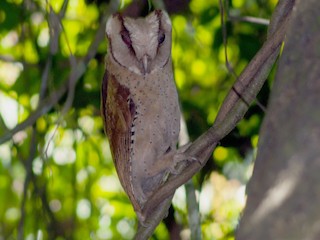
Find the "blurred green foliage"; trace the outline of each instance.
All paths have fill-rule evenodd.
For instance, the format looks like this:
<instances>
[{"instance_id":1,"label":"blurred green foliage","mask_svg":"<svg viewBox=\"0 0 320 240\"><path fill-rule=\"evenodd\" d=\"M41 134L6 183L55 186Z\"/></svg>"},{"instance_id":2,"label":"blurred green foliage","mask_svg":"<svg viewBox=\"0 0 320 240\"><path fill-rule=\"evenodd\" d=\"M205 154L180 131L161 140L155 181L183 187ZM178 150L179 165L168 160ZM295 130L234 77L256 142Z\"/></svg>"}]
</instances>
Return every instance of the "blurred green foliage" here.
<instances>
[{"instance_id":1,"label":"blurred green foliage","mask_svg":"<svg viewBox=\"0 0 320 240\"><path fill-rule=\"evenodd\" d=\"M0 145L0 239L131 239L134 235L137 223L132 207L117 178L100 116L100 85L104 70L104 57L107 45L105 39L99 43L97 51L87 64L85 72L76 84L73 102L67 113L62 113L68 94L64 94L49 112L39 117L33 125L22 128L8 141ZM31 116L43 101L62 86L67 86L73 59L84 59L108 5L101 1L91 1L77 0L63 1L1 0L0 5L0 138L11 129ZM193 140L209 128L214 120L220 105L235 80L226 67L219 6L219 1L191 0L188 11L172 15L173 31L173 46L172 53L176 80L184 116L186 120L190 136ZM245 201L244 189L252 168L252 161L257 143L259 129L263 116L261 108L253 106L238 127L225 138L214 152L207 165L194 179L200 204L203 239L233 239L233 233ZM266 26L240 21L228 21L226 25L228 45L227 49L229 60L238 75L261 46L266 36ZM236 17L249 16L269 19L276 4L276 0L229 0L228 14ZM173 202L176 220L183 227L182 236L189 237L184 188L179 188ZM162 222L154 233L154 239L168 239L168 231ZM261 103L266 105L269 89L266 83L259 97ZM132 1L121 1L121 7L125 8Z\"/></svg>"}]
</instances>

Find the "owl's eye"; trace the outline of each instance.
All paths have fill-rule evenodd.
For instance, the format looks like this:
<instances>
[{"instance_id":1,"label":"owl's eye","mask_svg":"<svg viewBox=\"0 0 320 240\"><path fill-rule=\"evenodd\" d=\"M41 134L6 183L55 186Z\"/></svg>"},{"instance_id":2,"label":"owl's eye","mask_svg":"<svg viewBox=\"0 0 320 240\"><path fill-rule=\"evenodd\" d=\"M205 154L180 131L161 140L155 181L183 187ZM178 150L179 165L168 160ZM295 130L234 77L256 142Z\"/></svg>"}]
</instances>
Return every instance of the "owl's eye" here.
<instances>
[{"instance_id":1,"label":"owl's eye","mask_svg":"<svg viewBox=\"0 0 320 240\"><path fill-rule=\"evenodd\" d=\"M124 30L120 32L121 36L122 39L125 44L129 47L133 46L132 45L132 42L128 31Z\"/></svg>"},{"instance_id":2,"label":"owl's eye","mask_svg":"<svg viewBox=\"0 0 320 240\"><path fill-rule=\"evenodd\" d=\"M162 32L160 32L158 38L158 43L161 44L164 42L165 38L165 34Z\"/></svg>"}]
</instances>

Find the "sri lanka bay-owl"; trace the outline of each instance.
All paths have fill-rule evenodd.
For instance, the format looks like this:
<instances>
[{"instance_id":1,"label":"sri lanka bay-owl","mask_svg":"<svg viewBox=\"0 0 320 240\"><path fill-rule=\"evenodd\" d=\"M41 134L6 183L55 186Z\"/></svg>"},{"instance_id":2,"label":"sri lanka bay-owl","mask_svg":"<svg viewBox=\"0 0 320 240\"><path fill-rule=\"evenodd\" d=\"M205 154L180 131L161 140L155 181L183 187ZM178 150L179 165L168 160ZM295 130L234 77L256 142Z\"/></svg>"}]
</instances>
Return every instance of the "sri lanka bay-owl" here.
<instances>
[{"instance_id":1,"label":"sri lanka bay-owl","mask_svg":"<svg viewBox=\"0 0 320 240\"><path fill-rule=\"evenodd\" d=\"M159 186L172 167L172 158L168 158L171 162L165 160L165 156L172 155L176 150L176 146L180 129L180 111L177 92L173 77L171 54L171 22L166 12L157 9L144 18L135 19L116 14L110 17L106 26L106 34L109 42L106 60L106 69L102 85L102 114L105 126L105 130L108 137L113 158L120 181L131 201L135 210L141 221L144 216L139 215L142 211L144 204L157 186Z\"/></svg>"}]
</instances>

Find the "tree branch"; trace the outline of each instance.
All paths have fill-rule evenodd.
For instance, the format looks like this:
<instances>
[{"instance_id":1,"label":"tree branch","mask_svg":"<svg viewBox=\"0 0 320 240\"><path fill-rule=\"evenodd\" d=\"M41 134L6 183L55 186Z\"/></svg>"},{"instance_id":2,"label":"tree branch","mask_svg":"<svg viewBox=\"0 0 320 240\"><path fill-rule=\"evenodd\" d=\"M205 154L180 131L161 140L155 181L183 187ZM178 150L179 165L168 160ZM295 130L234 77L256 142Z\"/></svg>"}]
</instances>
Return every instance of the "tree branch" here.
<instances>
[{"instance_id":1,"label":"tree branch","mask_svg":"<svg viewBox=\"0 0 320 240\"><path fill-rule=\"evenodd\" d=\"M189 181L185 183L186 198L188 217L188 223L190 231L191 232L190 239L197 240L201 240L202 238L201 229L200 218L199 207L199 203L196 198L195 186L191 178ZM181 120L181 128L179 136L179 147L183 146L189 143L190 141L189 135L186 123L184 118L182 115Z\"/></svg>"},{"instance_id":2,"label":"tree branch","mask_svg":"<svg viewBox=\"0 0 320 240\"><path fill-rule=\"evenodd\" d=\"M186 156L191 156L196 157L198 161L193 161L186 164L182 162L178 167L181 167L180 174L174 175L170 175L167 181L155 191L153 195L147 201L143 209L143 214L149 217L152 224L143 228L139 228L136 239L144 239L148 237L153 233L154 229L163 218L157 218L163 216L167 209L162 209L162 213L155 212L158 214L154 216L154 209L159 209L159 205L166 205L177 188L186 182L203 167L214 149L217 143L231 131L243 117L249 107L249 105L255 98L268 75L279 53L281 45L284 39L287 25L292 8L295 0L287 1L287 6L286 11L275 11L275 14L279 15L278 19L281 19L277 25L277 29L268 39L256 55L241 74L227 96L221 107L217 117L212 127L205 133L201 136L184 152ZM279 6L282 6L280 1ZM145 238L138 237L145 236Z\"/></svg>"},{"instance_id":3,"label":"tree branch","mask_svg":"<svg viewBox=\"0 0 320 240\"><path fill-rule=\"evenodd\" d=\"M25 206L27 201L27 193L29 184L33 177L32 164L34 159L36 155L37 146L36 133L36 129L37 128L33 127L29 149L29 155L24 164L26 174L24 182L23 191L23 195L20 207L20 211L21 215L18 226L18 234L17 239L19 240L23 240L24 238L24 225L26 214Z\"/></svg>"}]
</instances>

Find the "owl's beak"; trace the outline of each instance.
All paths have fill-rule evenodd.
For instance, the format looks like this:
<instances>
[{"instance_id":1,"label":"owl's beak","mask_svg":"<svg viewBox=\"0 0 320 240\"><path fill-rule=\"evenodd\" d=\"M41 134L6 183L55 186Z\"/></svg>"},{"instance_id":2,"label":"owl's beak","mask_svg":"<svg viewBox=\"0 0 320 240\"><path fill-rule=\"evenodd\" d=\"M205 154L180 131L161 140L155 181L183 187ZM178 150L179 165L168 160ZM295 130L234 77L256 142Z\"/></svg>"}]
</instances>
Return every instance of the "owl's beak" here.
<instances>
[{"instance_id":1,"label":"owl's beak","mask_svg":"<svg viewBox=\"0 0 320 240\"><path fill-rule=\"evenodd\" d=\"M143 67L144 73L145 74L150 72L150 68L149 64L150 66L149 56L145 54L142 58Z\"/></svg>"}]
</instances>

